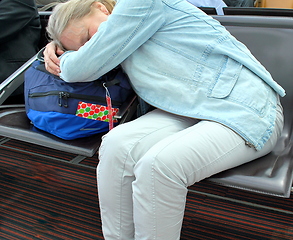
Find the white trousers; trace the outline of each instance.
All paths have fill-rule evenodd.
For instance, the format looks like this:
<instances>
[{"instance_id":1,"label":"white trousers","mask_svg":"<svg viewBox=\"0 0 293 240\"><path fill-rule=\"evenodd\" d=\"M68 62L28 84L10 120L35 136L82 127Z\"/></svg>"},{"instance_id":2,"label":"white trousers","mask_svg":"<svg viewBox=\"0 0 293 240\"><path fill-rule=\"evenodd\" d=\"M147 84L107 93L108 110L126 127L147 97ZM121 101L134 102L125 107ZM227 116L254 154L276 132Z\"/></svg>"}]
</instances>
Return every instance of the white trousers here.
<instances>
[{"instance_id":1,"label":"white trousers","mask_svg":"<svg viewBox=\"0 0 293 240\"><path fill-rule=\"evenodd\" d=\"M283 127L282 107L280 105L278 109L275 131L263 149L258 151L245 145L245 141L236 133L223 125L209 121L204 121L173 115L160 110L155 110L131 122L119 125L104 136L99 152L100 161L97 169L98 191L102 222L103 233L106 240L129 240L133 239L142 240L149 240L153 239L166 240L180 239L181 228L184 214L187 191L187 187L203 179L222 171L250 161L266 154L272 150Z\"/></svg>"}]
</instances>

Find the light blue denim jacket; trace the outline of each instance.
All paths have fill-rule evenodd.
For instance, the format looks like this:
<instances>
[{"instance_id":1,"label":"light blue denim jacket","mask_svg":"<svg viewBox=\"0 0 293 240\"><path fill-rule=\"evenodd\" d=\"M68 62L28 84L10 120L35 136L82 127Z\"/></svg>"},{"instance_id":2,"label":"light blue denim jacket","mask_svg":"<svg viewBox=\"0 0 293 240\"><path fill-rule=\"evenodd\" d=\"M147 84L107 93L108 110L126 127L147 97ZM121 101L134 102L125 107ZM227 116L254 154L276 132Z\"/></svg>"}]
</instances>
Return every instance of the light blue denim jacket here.
<instances>
[{"instance_id":1,"label":"light blue denim jacket","mask_svg":"<svg viewBox=\"0 0 293 240\"><path fill-rule=\"evenodd\" d=\"M279 95L284 96L285 92L272 78L266 70L251 54L247 48L233 37L215 20L184 0L118 0L116 7L106 22L101 24L96 34L82 47L77 51L68 51L61 58L61 77L67 82L90 81L96 79L121 63L130 78L133 88L140 97L148 103L156 107L175 114L201 119L205 119L218 122L227 126L242 136L247 143L254 146L258 150L262 148L272 133L276 116L276 105Z\"/></svg>"}]
</instances>

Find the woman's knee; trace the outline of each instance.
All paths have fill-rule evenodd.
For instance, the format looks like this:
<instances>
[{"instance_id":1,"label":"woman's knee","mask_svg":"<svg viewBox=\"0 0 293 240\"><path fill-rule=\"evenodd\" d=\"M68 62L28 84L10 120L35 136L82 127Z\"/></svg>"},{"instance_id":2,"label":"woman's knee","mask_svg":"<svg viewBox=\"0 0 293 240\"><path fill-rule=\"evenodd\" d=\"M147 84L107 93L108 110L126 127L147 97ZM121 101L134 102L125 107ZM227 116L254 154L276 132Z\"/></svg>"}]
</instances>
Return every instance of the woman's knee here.
<instances>
[{"instance_id":1,"label":"woman's knee","mask_svg":"<svg viewBox=\"0 0 293 240\"><path fill-rule=\"evenodd\" d=\"M101 145L99 151L100 156L102 155L101 153L109 151L113 154L120 153L122 154L124 148L126 148L127 144L131 137L129 135L129 130L127 124L122 124L114 128L102 137L102 140Z\"/></svg>"},{"instance_id":2,"label":"woman's knee","mask_svg":"<svg viewBox=\"0 0 293 240\"><path fill-rule=\"evenodd\" d=\"M172 182L177 185L186 186L186 176L183 170L182 166L180 166L180 162L171 156L167 154L163 154L157 153L151 150L146 153L139 161L135 166L134 171L136 178L138 182L143 181L151 176L158 181L163 184L169 184Z\"/></svg>"}]
</instances>

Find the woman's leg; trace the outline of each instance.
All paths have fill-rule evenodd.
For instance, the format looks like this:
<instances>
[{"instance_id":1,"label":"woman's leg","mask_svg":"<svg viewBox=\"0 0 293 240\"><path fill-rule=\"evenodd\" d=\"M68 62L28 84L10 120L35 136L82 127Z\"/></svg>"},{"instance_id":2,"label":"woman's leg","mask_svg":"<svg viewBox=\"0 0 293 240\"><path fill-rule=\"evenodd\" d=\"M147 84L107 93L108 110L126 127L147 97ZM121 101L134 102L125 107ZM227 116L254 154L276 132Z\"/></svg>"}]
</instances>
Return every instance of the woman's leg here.
<instances>
[{"instance_id":1,"label":"woman's leg","mask_svg":"<svg viewBox=\"0 0 293 240\"><path fill-rule=\"evenodd\" d=\"M103 230L105 239L113 239L117 240L122 239L129 240L134 239L133 206L132 195L132 183L135 179L133 169L136 163L150 148L161 140L173 134L191 126L198 122L198 120L186 118L170 114L159 110L155 110L131 122L120 125L116 127L104 136L99 152L100 162L97 169L98 187L98 192L100 204Z\"/></svg>"},{"instance_id":2,"label":"woman's leg","mask_svg":"<svg viewBox=\"0 0 293 240\"><path fill-rule=\"evenodd\" d=\"M243 139L229 129L220 124L207 121L202 121L196 124L196 120L176 116L157 110L131 123L122 125L106 135L100 150L100 163L98 169L98 185L104 235L106 239L133 239L134 230L135 228L135 239L169 239L179 239L184 212L187 187L194 183L221 171L231 168L264 155L272 150L282 126L282 114L278 114L277 127L271 138L261 151L257 151L245 145Z\"/></svg>"},{"instance_id":3,"label":"woman's leg","mask_svg":"<svg viewBox=\"0 0 293 240\"><path fill-rule=\"evenodd\" d=\"M272 150L283 127L283 118L280 106L279 111L277 115L276 126L272 136L262 150L258 151L245 145L245 141L231 130L220 124L208 121L202 121L188 128L167 137L159 142L148 151L137 163L134 169L135 179L133 183L133 197L135 233L135 239L153 239L168 240L179 239L184 214L187 190L187 187L205 178L227 169L240 165L262 156L268 153Z\"/></svg>"}]
</instances>

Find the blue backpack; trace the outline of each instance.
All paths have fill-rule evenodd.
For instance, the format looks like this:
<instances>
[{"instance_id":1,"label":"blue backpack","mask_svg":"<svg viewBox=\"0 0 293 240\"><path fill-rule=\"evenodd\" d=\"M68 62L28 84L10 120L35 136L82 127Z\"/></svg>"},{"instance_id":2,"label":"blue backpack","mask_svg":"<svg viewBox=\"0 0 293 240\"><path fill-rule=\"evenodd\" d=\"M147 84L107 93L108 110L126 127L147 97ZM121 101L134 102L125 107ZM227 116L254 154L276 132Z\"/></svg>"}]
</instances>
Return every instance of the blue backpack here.
<instances>
[{"instance_id":1,"label":"blue backpack","mask_svg":"<svg viewBox=\"0 0 293 240\"><path fill-rule=\"evenodd\" d=\"M68 140L90 136L99 133L108 131L110 125L116 125L118 121L115 116L123 102L130 96L134 94L129 82L129 79L120 66L117 67L95 81L89 82L85 82L67 83L60 78L51 74L45 70L44 63L36 60L32 65L25 73L24 91L26 112L28 117L36 128L43 130L63 139Z\"/></svg>"}]
</instances>

